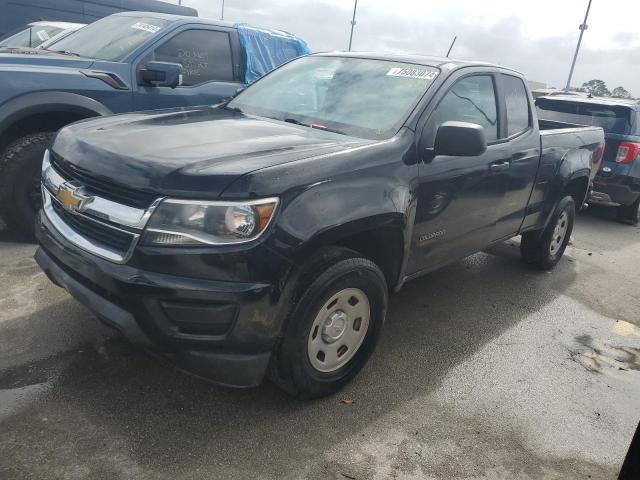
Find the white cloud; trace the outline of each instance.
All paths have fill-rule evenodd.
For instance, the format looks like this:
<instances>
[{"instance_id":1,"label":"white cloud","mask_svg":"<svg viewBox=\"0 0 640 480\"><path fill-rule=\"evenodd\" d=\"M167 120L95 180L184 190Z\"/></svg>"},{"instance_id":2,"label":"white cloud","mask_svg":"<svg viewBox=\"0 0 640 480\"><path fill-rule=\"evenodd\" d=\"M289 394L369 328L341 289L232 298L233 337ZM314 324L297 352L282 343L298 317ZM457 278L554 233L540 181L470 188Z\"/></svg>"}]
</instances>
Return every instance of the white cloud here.
<instances>
[{"instance_id":1,"label":"white cloud","mask_svg":"<svg viewBox=\"0 0 640 480\"><path fill-rule=\"evenodd\" d=\"M451 56L496 62L521 70L531 79L539 80L558 87L564 86L579 33L578 26L583 20L587 0L542 0L530 1L506 0L359 0L354 50L391 50L443 55L454 35L459 36ZM640 77L637 73L640 62L640 36L637 32L637 20L640 15L640 3L635 0L593 1L586 32L572 83L576 85L593 78L604 79L610 88L621 85L640 97ZM225 0L225 20L250 23L287 30L300 36L316 51L347 49L353 1L347 0ZM201 16L219 18L222 0L183 0L183 4L197 8Z\"/></svg>"}]
</instances>

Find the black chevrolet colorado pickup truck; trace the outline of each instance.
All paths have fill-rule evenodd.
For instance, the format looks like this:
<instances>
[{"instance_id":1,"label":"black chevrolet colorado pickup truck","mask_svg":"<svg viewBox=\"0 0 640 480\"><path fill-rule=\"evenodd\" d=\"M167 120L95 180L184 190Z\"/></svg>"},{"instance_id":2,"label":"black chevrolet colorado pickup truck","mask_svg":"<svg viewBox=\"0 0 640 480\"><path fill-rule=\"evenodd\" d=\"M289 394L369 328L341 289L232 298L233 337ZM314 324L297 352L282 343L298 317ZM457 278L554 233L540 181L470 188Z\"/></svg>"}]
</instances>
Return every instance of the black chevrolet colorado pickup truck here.
<instances>
[{"instance_id":1,"label":"black chevrolet colorado pickup truck","mask_svg":"<svg viewBox=\"0 0 640 480\"><path fill-rule=\"evenodd\" d=\"M40 245L35 258L47 275L129 339L194 374L224 385L254 386L267 376L289 393L306 399L337 391L364 366L382 332L389 292L397 291L404 282L521 233L523 261L546 270L558 263L570 238L576 210L582 206L602 156L604 138L601 127L540 130L531 96L522 75L504 67L420 56L334 53L310 55L290 62L264 77L229 101L220 105L125 114L78 122L61 130L43 160L43 206L35 226Z\"/></svg>"}]
</instances>

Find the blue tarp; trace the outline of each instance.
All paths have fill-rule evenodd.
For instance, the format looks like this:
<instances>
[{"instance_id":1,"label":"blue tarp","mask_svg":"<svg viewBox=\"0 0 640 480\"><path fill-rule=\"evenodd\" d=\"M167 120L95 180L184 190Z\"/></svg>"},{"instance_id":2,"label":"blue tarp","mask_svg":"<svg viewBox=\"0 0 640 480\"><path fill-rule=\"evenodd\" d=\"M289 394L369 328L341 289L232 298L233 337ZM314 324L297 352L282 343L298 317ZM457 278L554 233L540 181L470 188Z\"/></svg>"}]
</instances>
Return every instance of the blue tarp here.
<instances>
[{"instance_id":1,"label":"blue tarp","mask_svg":"<svg viewBox=\"0 0 640 480\"><path fill-rule=\"evenodd\" d=\"M310 49L303 40L287 32L260 28L244 24L236 24L236 28L246 56L245 84L249 84L280 65L296 57L310 53Z\"/></svg>"}]
</instances>

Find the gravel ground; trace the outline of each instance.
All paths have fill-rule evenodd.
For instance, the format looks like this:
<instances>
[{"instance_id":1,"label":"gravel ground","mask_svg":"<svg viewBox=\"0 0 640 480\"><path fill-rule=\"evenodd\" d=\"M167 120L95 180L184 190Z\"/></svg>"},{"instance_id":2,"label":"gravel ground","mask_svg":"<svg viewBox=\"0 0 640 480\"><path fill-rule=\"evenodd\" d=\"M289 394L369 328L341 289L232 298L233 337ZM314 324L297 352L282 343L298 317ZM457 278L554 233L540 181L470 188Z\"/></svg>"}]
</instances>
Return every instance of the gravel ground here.
<instances>
[{"instance_id":1,"label":"gravel ground","mask_svg":"<svg viewBox=\"0 0 640 480\"><path fill-rule=\"evenodd\" d=\"M515 240L473 256L406 285L392 300L381 342L370 363L341 394L315 402L294 402L269 384L253 390L230 390L209 385L169 369L132 347L61 290L48 282L32 260L35 246L13 240L5 231L0 247L0 479L38 478L181 479L539 479L615 479L640 416L640 230L613 222L606 208L579 215L572 244L558 268L549 274L528 270L520 264Z\"/></svg>"}]
</instances>

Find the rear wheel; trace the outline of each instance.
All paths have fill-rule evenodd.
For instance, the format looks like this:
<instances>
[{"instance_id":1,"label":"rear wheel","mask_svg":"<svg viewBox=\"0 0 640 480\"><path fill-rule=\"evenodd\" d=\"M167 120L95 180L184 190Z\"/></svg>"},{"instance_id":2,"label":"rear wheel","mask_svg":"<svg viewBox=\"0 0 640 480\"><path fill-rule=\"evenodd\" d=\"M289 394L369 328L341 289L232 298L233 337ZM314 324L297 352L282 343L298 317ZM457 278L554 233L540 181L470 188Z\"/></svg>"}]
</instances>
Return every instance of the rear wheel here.
<instances>
[{"instance_id":1,"label":"rear wheel","mask_svg":"<svg viewBox=\"0 0 640 480\"><path fill-rule=\"evenodd\" d=\"M44 152L49 145L54 134L53 132L41 132L24 136L11 143L4 151L0 160L0 216L10 228L18 232L29 236L33 235L35 215L42 204L40 181L42 160Z\"/></svg>"},{"instance_id":2,"label":"rear wheel","mask_svg":"<svg viewBox=\"0 0 640 480\"><path fill-rule=\"evenodd\" d=\"M617 219L622 222L632 225L638 225L640 222L640 196L635 202L630 205L617 207Z\"/></svg>"},{"instance_id":3,"label":"rear wheel","mask_svg":"<svg viewBox=\"0 0 640 480\"><path fill-rule=\"evenodd\" d=\"M273 381L289 393L300 398L316 398L331 394L341 388L360 371L375 348L386 313L387 299L387 286L383 274L374 263L346 249L338 249L338 254L313 275L312 280L306 282L302 279L297 300L289 316L283 339L276 352L271 376Z\"/></svg>"},{"instance_id":4,"label":"rear wheel","mask_svg":"<svg viewBox=\"0 0 640 480\"><path fill-rule=\"evenodd\" d=\"M524 262L537 267L542 270L548 270L554 267L559 261L564 253L572 232L575 216L575 204L572 196L565 196L558 204L547 227L542 232L538 231L527 232L522 235L521 248L521 255Z\"/></svg>"}]
</instances>

